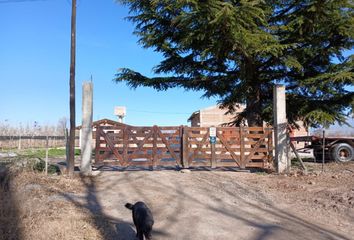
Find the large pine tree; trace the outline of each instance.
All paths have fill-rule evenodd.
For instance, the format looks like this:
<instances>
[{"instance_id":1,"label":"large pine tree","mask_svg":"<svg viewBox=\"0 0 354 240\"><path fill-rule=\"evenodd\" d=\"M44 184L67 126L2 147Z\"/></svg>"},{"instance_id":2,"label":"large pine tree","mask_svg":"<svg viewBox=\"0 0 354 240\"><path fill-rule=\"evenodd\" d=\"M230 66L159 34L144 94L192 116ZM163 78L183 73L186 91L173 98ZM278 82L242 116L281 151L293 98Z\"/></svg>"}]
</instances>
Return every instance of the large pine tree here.
<instances>
[{"instance_id":1,"label":"large pine tree","mask_svg":"<svg viewBox=\"0 0 354 240\"><path fill-rule=\"evenodd\" d=\"M354 84L354 55L344 56L347 50L353 50L354 22L353 0L221 0L154 0L150 1L132 0L120 0L129 7L131 16L128 18L136 24L135 34L139 36L139 43L146 48L151 48L163 54L164 59L153 70L159 77L149 78L134 70L123 68L116 75L116 81L125 81L133 88L140 86L148 86L160 90L177 87L195 90L203 90L206 97L216 96L220 99L220 103L232 113L236 104L246 104L245 112L234 119L236 124L247 118L249 126L260 125L263 120L271 121L272 91L274 84L284 84L287 89L287 111L289 122L293 123L297 120L302 120L310 126L327 125L337 122L341 123L345 122L345 115L353 109L354 95L352 88Z\"/></svg>"}]
</instances>

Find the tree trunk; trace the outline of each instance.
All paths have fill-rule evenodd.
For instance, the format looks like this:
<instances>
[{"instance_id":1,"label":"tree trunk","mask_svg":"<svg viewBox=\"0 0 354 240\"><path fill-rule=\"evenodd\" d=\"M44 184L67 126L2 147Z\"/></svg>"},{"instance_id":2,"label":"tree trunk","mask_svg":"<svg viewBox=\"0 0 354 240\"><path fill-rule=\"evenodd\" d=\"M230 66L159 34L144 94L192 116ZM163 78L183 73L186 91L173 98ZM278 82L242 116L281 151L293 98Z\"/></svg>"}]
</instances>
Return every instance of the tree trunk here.
<instances>
[{"instance_id":1,"label":"tree trunk","mask_svg":"<svg viewBox=\"0 0 354 240\"><path fill-rule=\"evenodd\" d=\"M247 94L246 106L247 108L246 118L247 120L248 126L252 127L253 126L262 126L263 122L261 114L262 113L261 98L261 85L258 81L258 78L256 69L254 61L250 58L246 58L245 71L245 79L248 83L249 88Z\"/></svg>"},{"instance_id":2,"label":"tree trunk","mask_svg":"<svg viewBox=\"0 0 354 240\"><path fill-rule=\"evenodd\" d=\"M255 89L251 89L253 90L249 97L247 101L247 106L248 112L246 115L247 123L248 121L248 126L252 127L255 126L262 126L263 124L262 116L261 115L262 110L261 108L260 93L260 89L259 87Z\"/></svg>"}]
</instances>

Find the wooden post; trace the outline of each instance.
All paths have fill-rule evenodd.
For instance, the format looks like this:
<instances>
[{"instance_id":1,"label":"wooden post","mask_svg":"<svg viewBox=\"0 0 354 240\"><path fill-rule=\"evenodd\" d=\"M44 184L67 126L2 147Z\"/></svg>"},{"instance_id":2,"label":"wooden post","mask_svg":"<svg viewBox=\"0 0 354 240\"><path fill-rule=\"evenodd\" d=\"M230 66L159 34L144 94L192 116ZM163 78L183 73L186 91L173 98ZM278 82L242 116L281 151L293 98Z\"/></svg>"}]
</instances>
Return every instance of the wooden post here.
<instances>
[{"instance_id":1,"label":"wooden post","mask_svg":"<svg viewBox=\"0 0 354 240\"><path fill-rule=\"evenodd\" d=\"M211 143L211 168L214 169L216 168L216 160L215 147L215 143Z\"/></svg>"},{"instance_id":2,"label":"wooden post","mask_svg":"<svg viewBox=\"0 0 354 240\"><path fill-rule=\"evenodd\" d=\"M179 128L179 134L180 148L179 161L177 161L178 167L181 167L182 166L183 150L183 125L180 125Z\"/></svg>"},{"instance_id":3,"label":"wooden post","mask_svg":"<svg viewBox=\"0 0 354 240\"><path fill-rule=\"evenodd\" d=\"M47 133L46 140L46 149L45 164L45 174L48 175L48 160L49 144L48 135Z\"/></svg>"},{"instance_id":4,"label":"wooden post","mask_svg":"<svg viewBox=\"0 0 354 240\"><path fill-rule=\"evenodd\" d=\"M71 38L70 61L70 78L69 82L70 90L69 102L70 108L70 124L69 147L69 152L67 160L67 167L69 176L74 174L75 162L75 115L76 111L75 106L75 74L76 52L76 0L72 0L72 4L71 27Z\"/></svg>"},{"instance_id":5,"label":"wooden post","mask_svg":"<svg viewBox=\"0 0 354 240\"><path fill-rule=\"evenodd\" d=\"M157 163L157 139L158 135L157 132L158 128L155 124L153 127L153 149L152 156L153 154L152 159L152 165L153 171L156 167Z\"/></svg>"},{"instance_id":6,"label":"wooden post","mask_svg":"<svg viewBox=\"0 0 354 240\"><path fill-rule=\"evenodd\" d=\"M125 167L128 163L128 155L129 139L129 129L125 126L122 131L123 131L123 153L122 155L123 163L122 163Z\"/></svg>"},{"instance_id":7,"label":"wooden post","mask_svg":"<svg viewBox=\"0 0 354 240\"><path fill-rule=\"evenodd\" d=\"M305 175L307 175L308 171L307 172L307 168L303 162L302 159L298 153L295 147L291 141L290 140L290 145L292 149L300 163L304 171Z\"/></svg>"},{"instance_id":8,"label":"wooden post","mask_svg":"<svg viewBox=\"0 0 354 240\"><path fill-rule=\"evenodd\" d=\"M101 163L99 162L101 161L100 157L99 152L100 154L99 148L100 150L100 142L101 130L99 125L97 125L96 128L96 136L95 153L95 164Z\"/></svg>"},{"instance_id":9,"label":"wooden post","mask_svg":"<svg viewBox=\"0 0 354 240\"><path fill-rule=\"evenodd\" d=\"M10 148L12 148L16 143L14 145L13 137L11 134L9 144Z\"/></svg>"},{"instance_id":10,"label":"wooden post","mask_svg":"<svg viewBox=\"0 0 354 240\"><path fill-rule=\"evenodd\" d=\"M32 135L30 141L30 147L33 152L34 150L33 141L34 135Z\"/></svg>"},{"instance_id":11,"label":"wooden post","mask_svg":"<svg viewBox=\"0 0 354 240\"><path fill-rule=\"evenodd\" d=\"M182 163L184 168L189 168L189 160L188 155L189 157L188 148L188 127L184 127L183 129L182 140L182 146L183 151L182 158Z\"/></svg>"},{"instance_id":12,"label":"wooden post","mask_svg":"<svg viewBox=\"0 0 354 240\"><path fill-rule=\"evenodd\" d=\"M65 140L66 154L66 158L68 161L69 157L69 136L68 138L69 133L68 132L68 128L66 128L65 131ZM66 171L68 168L67 166Z\"/></svg>"},{"instance_id":13,"label":"wooden post","mask_svg":"<svg viewBox=\"0 0 354 240\"><path fill-rule=\"evenodd\" d=\"M272 129L268 128L267 127L268 139L268 164L270 165L266 167L271 167L274 165L270 163L274 162L273 161L273 133Z\"/></svg>"},{"instance_id":14,"label":"wooden post","mask_svg":"<svg viewBox=\"0 0 354 240\"><path fill-rule=\"evenodd\" d=\"M241 126L239 127L240 147L240 167L241 169L245 169L245 139L244 141L245 135L245 130L243 126Z\"/></svg>"},{"instance_id":15,"label":"wooden post","mask_svg":"<svg viewBox=\"0 0 354 240\"><path fill-rule=\"evenodd\" d=\"M211 149L211 169L216 168L216 163L215 146L217 134L217 128L213 126L212 126L208 129L207 133L209 136L209 141Z\"/></svg>"},{"instance_id":16,"label":"wooden post","mask_svg":"<svg viewBox=\"0 0 354 240\"><path fill-rule=\"evenodd\" d=\"M18 146L18 150L21 150L21 133L19 136Z\"/></svg>"}]
</instances>

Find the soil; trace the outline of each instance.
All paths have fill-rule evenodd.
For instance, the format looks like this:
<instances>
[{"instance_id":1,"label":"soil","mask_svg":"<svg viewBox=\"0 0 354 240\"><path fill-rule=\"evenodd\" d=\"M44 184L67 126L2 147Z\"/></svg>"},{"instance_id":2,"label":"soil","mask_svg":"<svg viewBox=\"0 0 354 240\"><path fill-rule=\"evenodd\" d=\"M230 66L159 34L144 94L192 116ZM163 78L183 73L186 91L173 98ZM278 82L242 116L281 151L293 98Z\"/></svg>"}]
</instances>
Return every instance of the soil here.
<instances>
[{"instance_id":1,"label":"soil","mask_svg":"<svg viewBox=\"0 0 354 240\"><path fill-rule=\"evenodd\" d=\"M279 239L354 239L354 162L344 164L327 163L322 173L321 164L307 163L311 173L307 175L296 169L286 175L268 174L260 172L252 173L216 170L188 171L165 170L159 171L113 171L109 169L102 171L95 171L95 177L83 177L51 176L25 171L11 170L10 191L0 190L0 239L55 239L135 239L135 230L130 211L123 206L127 202L143 201L151 208L155 219L153 239L179 239L183 240L202 239L250 239L254 240Z\"/></svg>"}]
</instances>

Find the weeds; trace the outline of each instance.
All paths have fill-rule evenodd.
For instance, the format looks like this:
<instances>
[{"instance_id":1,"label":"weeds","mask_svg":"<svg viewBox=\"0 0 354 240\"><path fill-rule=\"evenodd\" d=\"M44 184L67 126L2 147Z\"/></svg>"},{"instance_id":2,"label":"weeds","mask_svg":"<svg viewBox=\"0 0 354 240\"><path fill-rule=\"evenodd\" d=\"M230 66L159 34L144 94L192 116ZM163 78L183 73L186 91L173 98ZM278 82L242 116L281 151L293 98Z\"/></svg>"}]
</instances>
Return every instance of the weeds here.
<instances>
[{"instance_id":1,"label":"weeds","mask_svg":"<svg viewBox=\"0 0 354 240\"><path fill-rule=\"evenodd\" d=\"M20 153L20 155L27 157L36 158L45 158L46 154L46 150L44 149L37 149L33 150L26 150ZM52 148L54 149L49 149L48 153L48 157L65 157L66 155L66 149L64 148ZM80 149L75 149L75 156L77 156L81 154L81 153Z\"/></svg>"}]
</instances>

